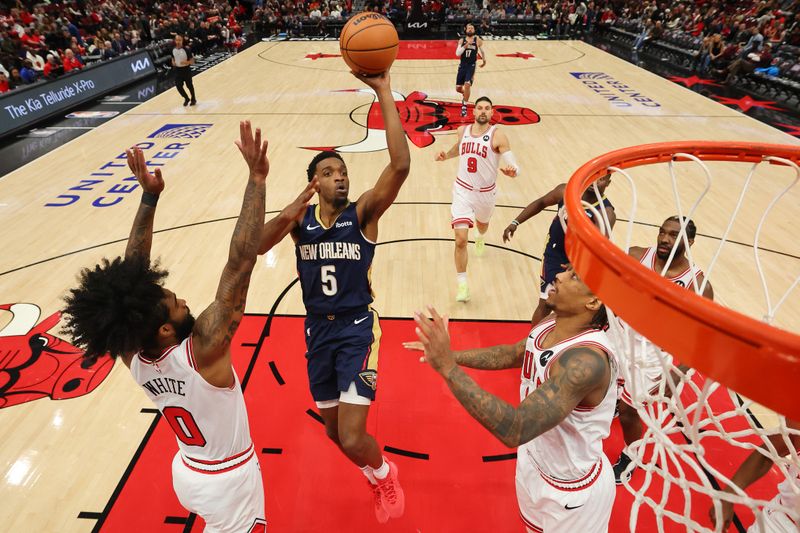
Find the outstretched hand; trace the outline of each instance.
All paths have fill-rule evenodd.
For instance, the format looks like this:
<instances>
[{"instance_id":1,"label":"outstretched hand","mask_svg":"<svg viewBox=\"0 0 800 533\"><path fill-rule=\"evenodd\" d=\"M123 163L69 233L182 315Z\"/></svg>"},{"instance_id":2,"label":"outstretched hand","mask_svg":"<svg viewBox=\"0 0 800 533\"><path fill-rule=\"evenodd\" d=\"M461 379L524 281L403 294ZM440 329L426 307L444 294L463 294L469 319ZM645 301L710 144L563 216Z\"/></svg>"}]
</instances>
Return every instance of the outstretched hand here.
<instances>
[{"instance_id":1,"label":"outstretched hand","mask_svg":"<svg viewBox=\"0 0 800 533\"><path fill-rule=\"evenodd\" d=\"M305 212L309 204L315 193L319 191L319 182L317 177L315 176L312 181L308 184L298 197L283 209L282 213L288 220L298 220Z\"/></svg>"},{"instance_id":2,"label":"outstretched hand","mask_svg":"<svg viewBox=\"0 0 800 533\"><path fill-rule=\"evenodd\" d=\"M353 75L375 91L377 92L379 89L390 88L390 76L388 70L378 74L370 74L352 71L351 71Z\"/></svg>"},{"instance_id":3,"label":"outstretched hand","mask_svg":"<svg viewBox=\"0 0 800 533\"><path fill-rule=\"evenodd\" d=\"M424 346L422 342L418 341L408 341L402 343L403 347L411 351L424 351ZM427 361L424 355L424 353L419 359L420 362L423 363Z\"/></svg>"},{"instance_id":4,"label":"outstretched hand","mask_svg":"<svg viewBox=\"0 0 800 533\"><path fill-rule=\"evenodd\" d=\"M240 139L235 141L235 143L248 165L251 174L263 178L267 177L269 170L269 161L266 154L268 146L268 141L262 142L261 129L257 127L253 136L252 127L250 121L240 121Z\"/></svg>"},{"instance_id":5,"label":"outstretched hand","mask_svg":"<svg viewBox=\"0 0 800 533\"><path fill-rule=\"evenodd\" d=\"M127 162L130 169L136 177L138 182L144 191L158 196L164 189L165 185L160 168L156 168L155 173L150 173L147 168L145 157L141 148L133 147L130 149L126 150Z\"/></svg>"},{"instance_id":6,"label":"outstretched hand","mask_svg":"<svg viewBox=\"0 0 800 533\"><path fill-rule=\"evenodd\" d=\"M435 370L441 374L445 375L456 365L455 358L450 348L450 339L448 329L448 317L439 315L433 307L429 306L428 310L431 315L430 320L419 312L415 312L414 317L417 327L415 331L424 349L425 359L431 366Z\"/></svg>"},{"instance_id":7,"label":"outstretched hand","mask_svg":"<svg viewBox=\"0 0 800 533\"><path fill-rule=\"evenodd\" d=\"M436 154L435 159L435 161L439 162L441 161L445 161L447 158L446 152L444 151L440 151Z\"/></svg>"}]
</instances>

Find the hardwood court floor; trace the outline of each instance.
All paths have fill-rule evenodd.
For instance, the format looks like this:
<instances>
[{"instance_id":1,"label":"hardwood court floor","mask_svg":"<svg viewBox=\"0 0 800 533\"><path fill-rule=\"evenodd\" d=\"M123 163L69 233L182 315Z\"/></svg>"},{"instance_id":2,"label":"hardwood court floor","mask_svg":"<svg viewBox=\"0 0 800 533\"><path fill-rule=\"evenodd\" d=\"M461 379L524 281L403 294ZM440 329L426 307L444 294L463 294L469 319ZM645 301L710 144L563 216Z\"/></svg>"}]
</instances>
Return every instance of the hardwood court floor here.
<instances>
[{"instance_id":1,"label":"hardwood court floor","mask_svg":"<svg viewBox=\"0 0 800 533\"><path fill-rule=\"evenodd\" d=\"M4 252L0 260L0 304L27 304L0 313L0 362L6 370L0 414L0 496L4 503L0 516L9 531L90 531L109 516L112 497L132 462L154 422L151 405L121 365L83 373L66 355L42 356L32 368L31 335L59 335L56 319L34 328L59 309L60 300L81 268L122 253L139 197L120 154L134 143L143 146L151 164L161 164L167 187L159 205L153 251L172 272L167 284L197 313L211 301L226 255L246 178L246 167L233 144L240 120L251 119L271 140L267 209L274 214L302 189L311 147L340 146L350 171L352 198L373 184L389 157L380 144L382 132L369 112L373 99L345 69L334 42L263 42L194 78L200 104L185 109L176 93L167 92L0 179L0 225ZM544 213L520 227L512 243L502 244L502 229L526 204L565 180L590 157L621 147L650 142L687 139L740 140L796 144L799 140L581 42L488 42L489 65L479 70L474 93L493 98L523 172L517 179L499 178L498 206L488 234L488 253L480 259L470 256L469 272L473 301L456 305L449 204L456 162L433 163L435 152L451 147L460 117L452 115L456 62L450 59L399 59L392 70L393 87L412 145L412 171L395 204L382 219L373 275L377 308L383 316L402 318L429 302L456 318L482 323L493 320L512 324L529 319L537 297L539 259L552 212ZM790 178L786 169L760 169L758 182L731 233L730 255L711 276L720 303L759 317L764 306L752 265L752 230L771 194ZM304 312L296 285L280 298L295 277L293 246L284 241L258 264L251 283L247 312L299 316ZM800 269L791 206L799 205L798 191L792 191L771 218L763 244L767 273L774 294L789 285ZM716 184L695 215L700 234L692 248L701 267L708 263L747 172L714 167ZM636 172L642 199L635 217L633 244L654 243L658 225L675 211L665 168ZM402 380L383 394L391 397L429 395L424 416L462 417L442 385L429 375L419 381ZM622 219L630 216L631 187L616 178L608 193ZM698 193L699 170L683 166L679 172L683 203ZM800 303L790 297L775 322L785 328L799 330ZM171 495L169 470L144 471L148 489ZM409 57L448 57L447 49L412 42L403 53ZM286 483L298 482L267 475L268 513L281 509L274 498ZM455 488L442 479L438 487L446 496L430 509L446 509ZM488 333L467 337L472 346L499 340ZM415 357L386 344L384 357ZM477 474L467 482L476 491L488 482ZM415 432L413 418L395 422L406 432ZM519 340L521 324L510 328L508 342ZM307 396L294 410L301 413L313 405ZM250 418L258 417L261 403L250 404ZM508 531L518 531L519 523L511 516ZM514 397L513 375L506 395ZM421 478L407 465L410 480ZM438 493L422 482L419 490ZM165 525L163 531L173 531L181 525ZM490 483L512 483L505 476Z\"/></svg>"}]
</instances>

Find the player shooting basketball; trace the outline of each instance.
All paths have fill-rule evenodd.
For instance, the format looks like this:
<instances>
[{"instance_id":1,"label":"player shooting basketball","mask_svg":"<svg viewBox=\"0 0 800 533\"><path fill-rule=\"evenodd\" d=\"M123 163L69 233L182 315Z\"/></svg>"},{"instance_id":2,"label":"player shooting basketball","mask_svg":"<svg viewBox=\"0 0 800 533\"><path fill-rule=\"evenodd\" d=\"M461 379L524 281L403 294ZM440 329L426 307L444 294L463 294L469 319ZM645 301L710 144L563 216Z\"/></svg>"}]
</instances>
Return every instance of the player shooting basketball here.
<instances>
[{"instance_id":1,"label":"player shooting basketball","mask_svg":"<svg viewBox=\"0 0 800 533\"><path fill-rule=\"evenodd\" d=\"M394 201L409 172L410 156L407 142L392 95L388 71L376 76L355 75L377 93L385 126L390 160L373 187L361 194L356 201L350 202L348 169L340 154L332 151L321 152L312 159L307 169L308 181L319 180L319 204L310 206L287 226L283 220L275 219L266 224L261 251L265 251L273 245L274 228L283 227L279 239L290 232L296 245L297 266L307 315L305 325L309 382L312 395L324 421L327 435L365 475L373 492L376 518L381 524L404 513L404 495L399 483L396 465L385 459L377 442L365 429L370 406L376 395L381 332L377 313L369 306L373 301L370 276L380 218Z\"/></svg>"}]
</instances>

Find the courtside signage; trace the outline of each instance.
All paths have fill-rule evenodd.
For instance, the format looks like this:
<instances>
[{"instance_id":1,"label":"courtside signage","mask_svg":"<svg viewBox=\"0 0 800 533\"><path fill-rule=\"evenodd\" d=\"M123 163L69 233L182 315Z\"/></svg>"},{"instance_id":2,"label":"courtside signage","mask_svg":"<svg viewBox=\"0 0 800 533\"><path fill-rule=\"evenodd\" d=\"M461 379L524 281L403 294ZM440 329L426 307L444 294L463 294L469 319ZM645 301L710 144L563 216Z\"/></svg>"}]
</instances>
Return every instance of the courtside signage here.
<instances>
[{"instance_id":1,"label":"courtside signage","mask_svg":"<svg viewBox=\"0 0 800 533\"><path fill-rule=\"evenodd\" d=\"M636 106L640 106L652 108L659 108L660 104L622 82L603 72L570 72L570 74L581 82L586 87L604 98L615 107L624 108L628 108Z\"/></svg>"},{"instance_id":2,"label":"courtside signage","mask_svg":"<svg viewBox=\"0 0 800 533\"><path fill-rule=\"evenodd\" d=\"M0 138L30 126L49 117L63 113L82 103L101 96L117 88L156 73L148 52L143 50L109 61L103 62L46 83L38 84L15 90L0 96Z\"/></svg>"}]
</instances>

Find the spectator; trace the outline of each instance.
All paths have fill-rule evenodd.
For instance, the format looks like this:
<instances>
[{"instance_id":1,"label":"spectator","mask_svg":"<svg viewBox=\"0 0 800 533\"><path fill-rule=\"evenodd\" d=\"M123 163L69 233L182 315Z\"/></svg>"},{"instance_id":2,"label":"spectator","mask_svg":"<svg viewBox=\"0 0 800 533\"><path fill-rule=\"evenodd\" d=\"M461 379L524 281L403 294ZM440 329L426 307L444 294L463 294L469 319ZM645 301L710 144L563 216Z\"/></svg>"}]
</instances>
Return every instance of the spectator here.
<instances>
[{"instance_id":1,"label":"spectator","mask_svg":"<svg viewBox=\"0 0 800 533\"><path fill-rule=\"evenodd\" d=\"M19 72L20 76L26 84L31 84L35 82L39 76L41 72L38 71L32 68L30 61L25 60L22 67Z\"/></svg>"},{"instance_id":2,"label":"spectator","mask_svg":"<svg viewBox=\"0 0 800 533\"><path fill-rule=\"evenodd\" d=\"M772 64L771 43L766 43L760 52L750 52L731 63L728 69L728 74L723 83L730 84L738 76L752 73L757 68L769 68Z\"/></svg>"},{"instance_id":3,"label":"spectator","mask_svg":"<svg viewBox=\"0 0 800 533\"><path fill-rule=\"evenodd\" d=\"M79 70L84 67L83 63L76 57L72 49L67 49L64 54L63 60L63 68L65 73L69 72L73 70Z\"/></svg>"},{"instance_id":4,"label":"spectator","mask_svg":"<svg viewBox=\"0 0 800 533\"><path fill-rule=\"evenodd\" d=\"M49 79L53 79L58 76L62 75L64 72L64 67L59 62L56 55L52 54L48 54L47 61L43 70L43 74L45 78Z\"/></svg>"},{"instance_id":5,"label":"spectator","mask_svg":"<svg viewBox=\"0 0 800 533\"><path fill-rule=\"evenodd\" d=\"M11 87L8 78L5 73L1 72L0 73L0 94L5 93L11 90Z\"/></svg>"},{"instance_id":6,"label":"spectator","mask_svg":"<svg viewBox=\"0 0 800 533\"><path fill-rule=\"evenodd\" d=\"M102 60L109 60L114 58L119 55L114 49L111 41L108 40L104 42L104 46L101 57Z\"/></svg>"},{"instance_id":7,"label":"spectator","mask_svg":"<svg viewBox=\"0 0 800 533\"><path fill-rule=\"evenodd\" d=\"M15 68L12 68L11 73L9 80L9 84L11 89L13 89L22 86L27 84L21 76L19 69Z\"/></svg>"}]
</instances>

